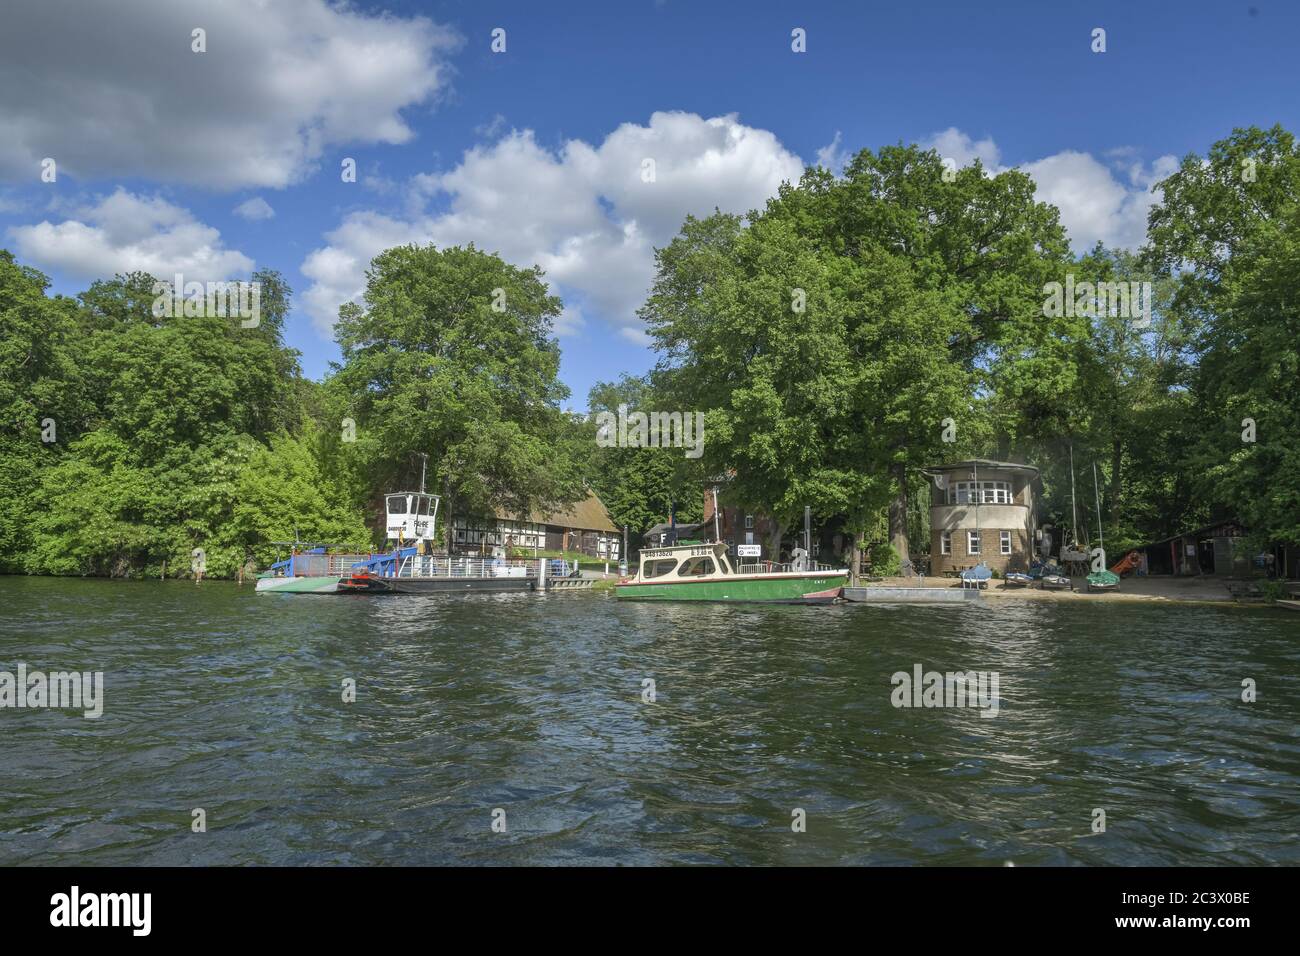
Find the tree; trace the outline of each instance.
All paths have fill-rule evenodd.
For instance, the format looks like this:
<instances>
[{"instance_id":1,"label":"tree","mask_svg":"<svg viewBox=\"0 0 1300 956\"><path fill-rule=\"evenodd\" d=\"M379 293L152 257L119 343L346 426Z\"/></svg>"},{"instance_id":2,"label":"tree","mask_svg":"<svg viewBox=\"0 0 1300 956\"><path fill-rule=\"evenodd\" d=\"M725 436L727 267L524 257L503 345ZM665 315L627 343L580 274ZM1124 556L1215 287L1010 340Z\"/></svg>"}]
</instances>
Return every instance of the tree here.
<instances>
[{"instance_id":1,"label":"tree","mask_svg":"<svg viewBox=\"0 0 1300 956\"><path fill-rule=\"evenodd\" d=\"M315 439L306 424L306 398L313 394L300 377L296 353L282 345L281 331L291 292L275 272L254 273L261 286L260 323L250 328L231 316L154 314L155 280L141 272L95 283L76 300L45 296L46 278L0 253L0 489L0 570L58 574L149 575L188 573L193 548L208 552L207 572L217 576L235 573L251 552L266 558L268 538L287 539L295 523L303 533L363 537L360 519L316 466ZM41 422L51 420L56 441L44 441Z\"/></svg>"},{"instance_id":2,"label":"tree","mask_svg":"<svg viewBox=\"0 0 1300 956\"><path fill-rule=\"evenodd\" d=\"M663 409L666 403L657 397L649 377L623 375L618 382L599 382L590 389L583 440L591 460L587 470L593 490L599 495L617 526L627 526L633 548L650 528L669 519L674 513L679 523L694 523L702 517L700 483L705 474L676 448L600 447L596 444L597 416L601 411L616 415L621 404L631 412Z\"/></svg>"},{"instance_id":3,"label":"tree","mask_svg":"<svg viewBox=\"0 0 1300 956\"><path fill-rule=\"evenodd\" d=\"M661 354L661 375L683 402L708 409L706 461L712 469L734 471L733 493L745 503L771 510L783 531L807 502L821 515L844 515L857 540L889 502L891 539L902 558L907 559L907 490L914 470L944 452L945 419L967 440L996 429L1008 440L1046 427L1061 381L1076 378L1077 341L1086 336L1086 325L1044 317L1042 287L1062 270L1069 251L1054 208L1034 202L1032 181L1017 171L987 177L978 163L948 178L938 153L902 146L858 153L841 180L815 168L744 221L732 215L687 220L680 235L657 255L658 274L642 313ZM995 405L975 400L992 392L1000 397Z\"/></svg>"},{"instance_id":4,"label":"tree","mask_svg":"<svg viewBox=\"0 0 1300 956\"><path fill-rule=\"evenodd\" d=\"M48 278L35 270L18 265L10 253L0 249L0 573L22 570L22 556L31 548L32 538L28 507L33 488L39 483L42 471L57 461L70 438L83 426L89 407L76 372L77 331L74 302L63 297L47 298ZM43 442L43 434L56 440Z\"/></svg>"},{"instance_id":5,"label":"tree","mask_svg":"<svg viewBox=\"0 0 1300 956\"><path fill-rule=\"evenodd\" d=\"M473 247L411 246L392 248L375 257L368 272L364 307L350 304L342 308L335 333L344 358L329 380L333 420L354 419L357 441L341 448L341 439L331 439L341 472L351 475L359 498L413 482L418 454L428 453L431 485L440 492L448 544L455 515L491 513L498 505L515 514L579 499L584 493L577 463L553 454L567 427L558 405L569 393L558 380L559 349L551 335L552 321L561 311L560 299L548 293L539 268L519 269Z\"/></svg>"},{"instance_id":6,"label":"tree","mask_svg":"<svg viewBox=\"0 0 1300 956\"><path fill-rule=\"evenodd\" d=\"M1251 529L1257 543L1278 542L1300 543L1300 395L1294 385L1300 377L1300 322L1295 307L1300 298L1300 149L1293 135L1279 126L1266 131L1251 126L1215 143L1206 157L1187 156L1176 173L1162 183L1163 199L1150 213L1148 260L1179 281L1171 309L1200 331L1195 344L1199 359L1191 385L1197 433L1186 454L1185 467L1195 478L1195 491L1212 517L1236 517Z\"/></svg>"}]
</instances>

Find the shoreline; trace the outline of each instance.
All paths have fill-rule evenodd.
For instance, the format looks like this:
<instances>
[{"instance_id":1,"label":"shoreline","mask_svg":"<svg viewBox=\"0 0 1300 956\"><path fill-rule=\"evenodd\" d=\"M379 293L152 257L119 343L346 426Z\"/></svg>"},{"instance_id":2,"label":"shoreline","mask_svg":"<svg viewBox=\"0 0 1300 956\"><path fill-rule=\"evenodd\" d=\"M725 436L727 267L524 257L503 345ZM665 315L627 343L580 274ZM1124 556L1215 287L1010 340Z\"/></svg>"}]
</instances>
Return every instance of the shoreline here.
<instances>
[{"instance_id":1,"label":"shoreline","mask_svg":"<svg viewBox=\"0 0 1300 956\"><path fill-rule=\"evenodd\" d=\"M980 592L982 597L1003 600L1175 603L1247 608L1270 608L1276 605L1264 600L1244 601L1234 599L1227 593L1226 580L1201 576L1182 578L1165 576L1122 579L1119 592L1087 592L1085 577L1072 578L1073 590L1046 590L1036 587L1004 588L1002 580L994 579ZM946 589L961 587L960 583L948 578L927 577L921 583L914 577L888 577L876 582L870 582L872 586Z\"/></svg>"}]
</instances>

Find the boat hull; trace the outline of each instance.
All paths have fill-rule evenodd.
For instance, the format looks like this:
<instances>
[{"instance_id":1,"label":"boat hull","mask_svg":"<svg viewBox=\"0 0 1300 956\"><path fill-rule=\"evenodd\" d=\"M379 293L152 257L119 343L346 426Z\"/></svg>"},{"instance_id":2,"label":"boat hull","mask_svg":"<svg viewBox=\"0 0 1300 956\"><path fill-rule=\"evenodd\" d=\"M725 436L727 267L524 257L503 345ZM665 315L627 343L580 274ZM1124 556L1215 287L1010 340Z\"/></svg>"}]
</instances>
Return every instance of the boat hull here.
<instances>
[{"instance_id":1,"label":"boat hull","mask_svg":"<svg viewBox=\"0 0 1300 956\"><path fill-rule=\"evenodd\" d=\"M535 589L535 579L523 577L493 577L375 578L382 586L380 593L407 594L486 592L511 592L530 591Z\"/></svg>"},{"instance_id":2,"label":"boat hull","mask_svg":"<svg viewBox=\"0 0 1300 956\"><path fill-rule=\"evenodd\" d=\"M736 575L698 580L618 584L615 589L616 597L621 600L820 604L831 603L840 598L847 575L828 573L803 575Z\"/></svg>"},{"instance_id":3,"label":"boat hull","mask_svg":"<svg viewBox=\"0 0 1300 956\"><path fill-rule=\"evenodd\" d=\"M332 594L339 592L342 578L335 576L303 576L289 577L259 577L256 582L255 591L259 593L299 593Z\"/></svg>"}]
</instances>

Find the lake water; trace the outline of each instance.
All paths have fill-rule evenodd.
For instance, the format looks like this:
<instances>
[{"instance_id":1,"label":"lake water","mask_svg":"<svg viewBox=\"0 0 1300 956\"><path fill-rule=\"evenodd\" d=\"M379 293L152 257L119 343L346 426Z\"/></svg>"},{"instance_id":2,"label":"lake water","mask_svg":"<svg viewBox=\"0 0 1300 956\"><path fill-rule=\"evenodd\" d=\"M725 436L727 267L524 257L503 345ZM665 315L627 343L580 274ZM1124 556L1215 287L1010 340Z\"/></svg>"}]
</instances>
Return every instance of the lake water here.
<instances>
[{"instance_id":1,"label":"lake water","mask_svg":"<svg viewBox=\"0 0 1300 956\"><path fill-rule=\"evenodd\" d=\"M103 671L105 711L95 720L69 710L0 709L0 863L127 864L1221 864L1300 863L1300 615L1290 611L1145 604L988 600L980 607L641 605L594 593L403 597L257 595L233 584L0 578L0 669ZM896 708L891 674L924 670L998 672L1000 705L994 718L969 708ZM207 833L191 832L194 809L206 811ZM1257 702L1241 701L1244 679L1257 683ZM356 681L355 703L341 700L347 679ZM1094 833L1095 809L1105 811L1105 832ZM643 700L646 678L654 681L654 702ZM807 830L791 831L801 809Z\"/></svg>"}]
</instances>

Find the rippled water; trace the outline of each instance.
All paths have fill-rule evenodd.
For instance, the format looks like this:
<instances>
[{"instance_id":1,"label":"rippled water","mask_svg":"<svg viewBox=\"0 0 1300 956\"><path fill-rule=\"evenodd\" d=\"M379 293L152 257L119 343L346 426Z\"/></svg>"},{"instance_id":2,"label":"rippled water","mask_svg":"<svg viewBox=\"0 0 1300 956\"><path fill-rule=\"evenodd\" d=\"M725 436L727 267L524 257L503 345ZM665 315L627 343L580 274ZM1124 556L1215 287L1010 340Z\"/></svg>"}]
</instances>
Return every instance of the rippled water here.
<instances>
[{"instance_id":1,"label":"rippled water","mask_svg":"<svg viewBox=\"0 0 1300 956\"><path fill-rule=\"evenodd\" d=\"M1300 617L1295 612L1190 606L989 601L982 607L640 605L592 593L406 597L256 595L235 585L0 578L0 668L104 671L106 712L96 721L66 711L0 710L0 863L157 864L731 863L736 864L1239 864L1300 862ZM968 709L895 709L890 676L918 664L938 670L997 670L1001 708L992 720ZM193 808L206 810L208 833L190 832ZM1258 702L1240 701L1244 678L1257 681ZM345 677L357 682L356 703L340 700ZM1092 833L1094 807L1106 811L1106 832ZM795 808L806 811L806 833L790 830ZM505 810L506 833L492 832L496 808ZM655 681L656 701L641 701L646 677Z\"/></svg>"}]
</instances>

